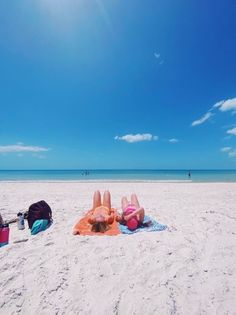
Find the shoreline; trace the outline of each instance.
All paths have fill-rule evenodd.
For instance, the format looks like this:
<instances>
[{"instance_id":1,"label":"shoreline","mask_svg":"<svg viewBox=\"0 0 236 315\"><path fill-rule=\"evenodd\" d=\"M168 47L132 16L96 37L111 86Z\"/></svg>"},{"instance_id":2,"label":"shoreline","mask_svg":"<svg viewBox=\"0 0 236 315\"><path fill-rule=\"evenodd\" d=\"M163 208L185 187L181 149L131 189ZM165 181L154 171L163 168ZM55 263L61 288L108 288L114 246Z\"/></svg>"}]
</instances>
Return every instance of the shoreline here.
<instances>
[{"instance_id":1,"label":"shoreline","mask_svg":"<svg viewBox=\"0 0 236 315\"><path fill-rule=\"evenodd\" d=\"M168 183L177 183L184 184L182 183L195 184L215 184L219 183L224 184L236 184L236 180L234 181L211 181L185 180L148 180L136 179L138 180L129 179L125 180L121 179L106 179L76 180L66 180L68 179L62 180L50 180L47 179L43 180L0 180L0 184L9 183L13 183L11 184L18 183Z\"/></svg>"},{"instance_id":2,"label":"shoreline","mask_svg":"<svg viewBox=\"0 0 236 315\"><path fill-rule=\"evenodd\" d=\"M33 182L42 183L105 183L103 182L112 183L159 183L179 183L194 182L190 180L143 180L139 179L135 180L131 180L127 179L128 180L118 179L102 179L74 180L66 180L68 179L62 180L48 180L46 179L44 180L0 180L0 183L35 183Z\"/></svg>"}]
</instances>

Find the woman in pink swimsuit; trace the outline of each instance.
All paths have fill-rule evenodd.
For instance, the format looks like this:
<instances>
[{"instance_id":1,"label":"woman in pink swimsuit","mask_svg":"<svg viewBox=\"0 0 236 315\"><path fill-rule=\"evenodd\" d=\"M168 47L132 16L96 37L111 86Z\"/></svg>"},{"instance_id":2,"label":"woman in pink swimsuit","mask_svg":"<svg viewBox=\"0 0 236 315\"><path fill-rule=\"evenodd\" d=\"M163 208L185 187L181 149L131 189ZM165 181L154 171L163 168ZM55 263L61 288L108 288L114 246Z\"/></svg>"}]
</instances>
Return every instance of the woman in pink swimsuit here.
<instances>
[{"instance_id":1,"label":"woman in pink swimsuit","mask_svg":"<svg viewBox=\"0 0 236 315\"><path fill-rule=\"evenodd\" d=\"M137 194L132 194L131 197L131 201L129 202L127 198L128 197L123 197L121 201L122 210L123 214L116 219L122 224L125 224L130 230L134 230L140 226L143 223L145 212L143 207L140 207L138 199L136 195Z\"/></svg>"}]
</instances>

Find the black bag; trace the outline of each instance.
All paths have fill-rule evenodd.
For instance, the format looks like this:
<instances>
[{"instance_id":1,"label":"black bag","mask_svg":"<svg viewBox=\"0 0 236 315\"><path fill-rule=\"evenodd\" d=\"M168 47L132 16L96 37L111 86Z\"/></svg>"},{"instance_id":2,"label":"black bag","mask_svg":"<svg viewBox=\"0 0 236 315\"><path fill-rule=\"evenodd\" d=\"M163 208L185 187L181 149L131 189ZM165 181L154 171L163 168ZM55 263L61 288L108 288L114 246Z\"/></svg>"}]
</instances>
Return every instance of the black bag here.
<instances>
[{"instance_id":1,"label":"black bag","mask_svg":"<svg viewBox=\"0 0 236 315\"><path fill-rule=\"evenodd\" d=\"M3 225L4 222L3 221L1 214L0 215L0 226Z\"/></svg>"},{"instance_id":2,"label":"black bag","mask_svg":"<svg viewBox=\"0 0 236 315\"><path fill-rule=\"evenodd\" d=\"M45 219L46 219L49 221L51 221L52 217L52 212L50 206L43 200L33 204L30 206L26 217L28 221L29 228L31 229L33 225L36 220Z\"/></svg>"}]
</instances>

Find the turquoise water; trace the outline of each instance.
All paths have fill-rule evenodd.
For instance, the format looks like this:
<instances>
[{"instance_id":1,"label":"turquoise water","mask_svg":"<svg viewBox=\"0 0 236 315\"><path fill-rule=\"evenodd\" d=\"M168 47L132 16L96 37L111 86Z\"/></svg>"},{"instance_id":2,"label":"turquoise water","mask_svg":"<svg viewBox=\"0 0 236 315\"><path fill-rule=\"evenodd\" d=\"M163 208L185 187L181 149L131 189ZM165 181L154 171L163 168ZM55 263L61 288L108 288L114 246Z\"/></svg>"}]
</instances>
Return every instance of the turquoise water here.
<instances>
[{"instance_id":1,"label":"turquoise water","mask_svg":"<svg viewBox=\"0 0 236 315\"><path fill-rule=\"evenodd\" d=\"M2 170L0 173L0 181L25 181L29 180L48 181L53 180L57 181L66 180L70 181L77 180L81 181L98 180L133 180L168 181L183 181L204 182L236 182L236 170L191 170L190 173L191 177L189 177L189 170L38 170L16 171Z\"/></svg>"}]
</instances>

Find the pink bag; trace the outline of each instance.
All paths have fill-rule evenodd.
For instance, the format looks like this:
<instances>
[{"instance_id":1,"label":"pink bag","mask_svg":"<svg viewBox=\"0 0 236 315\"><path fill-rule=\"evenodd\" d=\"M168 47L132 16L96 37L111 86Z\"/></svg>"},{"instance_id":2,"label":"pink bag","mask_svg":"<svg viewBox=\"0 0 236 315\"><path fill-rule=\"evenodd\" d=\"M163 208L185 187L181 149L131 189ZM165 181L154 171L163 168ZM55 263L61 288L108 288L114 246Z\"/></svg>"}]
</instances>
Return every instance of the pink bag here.
<instances>
[{"instance_id":1,"label":"pink bag","mask_svg":"<svg viewBox=\"0 0 236 315\"><path fill-rule=\"evenodd\" d=\"M9 242L9 224L3 224L0 228L0 247L1 247L8 244Z\"/></svg>"}]
</instances>

